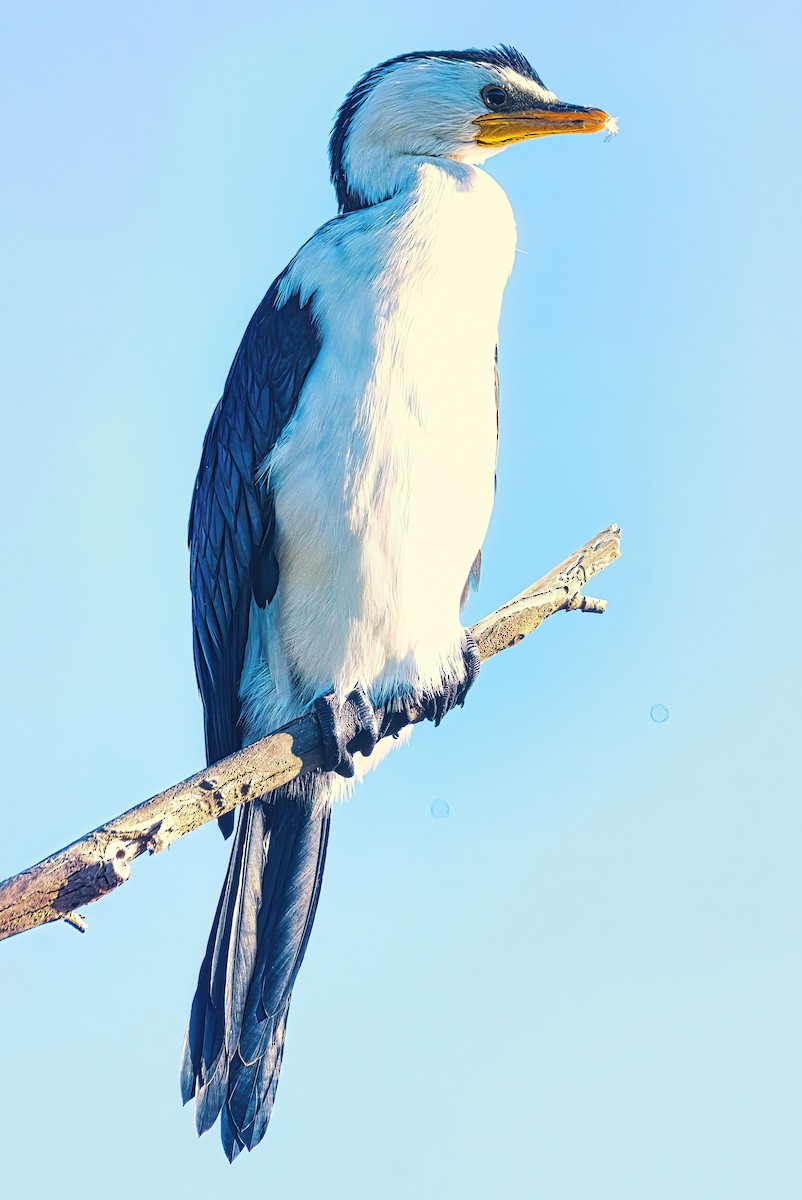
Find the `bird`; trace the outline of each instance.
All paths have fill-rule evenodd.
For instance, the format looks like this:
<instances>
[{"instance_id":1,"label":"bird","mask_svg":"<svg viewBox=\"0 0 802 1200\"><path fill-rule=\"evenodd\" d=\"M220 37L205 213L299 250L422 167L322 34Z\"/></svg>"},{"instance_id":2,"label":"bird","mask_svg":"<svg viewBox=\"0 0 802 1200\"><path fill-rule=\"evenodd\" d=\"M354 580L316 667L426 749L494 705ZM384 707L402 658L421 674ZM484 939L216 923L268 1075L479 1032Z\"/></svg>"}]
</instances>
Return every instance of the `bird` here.
<instances>
[{"instance_id":1,"label":"bird","mask_svg":"<svg viewBox=\"0 0 802 1200\"><path fill-rule=\"evenodd\" d=\"M304 957L319 900L333 807L392 746L406 739L412 709L437 723L464 700L479 672L479 653L460 616L469 588L479 584L482 546L495 497L498 430L498 330L501 301L516 249L515 221L507 195L482 165L511 144L548 135L596 132L612 126L603 110L561 103L519 51L505 44L492 49L404 53L369 69L349 92L334 119L328 159L339 212L312 235L269 288L247 327L206 434L191 504L189 532L194 662L203 705L207 762L213 763L303 714L316 712L323 735L325 766L243 806L190 1012L181 1075L183 1101L193 1099L199 1135L218 1121L228 1161L262 1141L274 1107L292 991ZM233 832L233 813L219 819L225 836Z\"/></svg>"}]
</instances>

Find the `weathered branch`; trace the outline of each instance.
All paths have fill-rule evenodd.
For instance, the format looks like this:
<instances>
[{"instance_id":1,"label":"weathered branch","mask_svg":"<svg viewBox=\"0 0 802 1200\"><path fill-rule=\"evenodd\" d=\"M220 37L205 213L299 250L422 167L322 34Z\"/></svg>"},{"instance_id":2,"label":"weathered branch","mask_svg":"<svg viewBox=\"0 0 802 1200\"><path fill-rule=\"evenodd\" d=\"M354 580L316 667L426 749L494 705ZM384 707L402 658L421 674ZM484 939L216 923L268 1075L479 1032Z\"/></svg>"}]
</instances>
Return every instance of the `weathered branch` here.
<instances>
[{"instance_id":1,"label":"weathered branch","mask_svg":"<svg viewBox=\"0 0 802 1200\"><path fill-rule=\"evenodd\" d=\"M60 918L82 931L86 925L76 910L110 892L129 879L131 861L146 851L155 854L183 835L247 802L252 796L262 796L302 774L323 766L323 750L317 716L309 714L118 816L48 858L0 884L0 939ZM519 642L559 609L603 613L606 602L579 595L590 578L617 558L620 551L620 529L612 525L523 592L471 628L483 661Z\"/></svg>"}]
</instances>

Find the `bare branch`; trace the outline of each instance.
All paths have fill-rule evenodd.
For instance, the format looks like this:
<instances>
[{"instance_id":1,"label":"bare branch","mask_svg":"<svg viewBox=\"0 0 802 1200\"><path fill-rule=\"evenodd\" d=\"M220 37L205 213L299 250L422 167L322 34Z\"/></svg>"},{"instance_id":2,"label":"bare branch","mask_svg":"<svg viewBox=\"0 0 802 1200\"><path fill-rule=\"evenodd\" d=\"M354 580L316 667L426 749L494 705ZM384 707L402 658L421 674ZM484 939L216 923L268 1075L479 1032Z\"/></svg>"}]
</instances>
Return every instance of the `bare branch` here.
<instances>
[{"instance_id":1,"label":"bare branch","mask_svg":"<svg viewBox=\"0 0 802 1200\"><path fill-rule=\"evenodd\" d=\"M63 920L83 931L86 921L75 911L117 888L130 877L130 862L146 851L156 854L179 837L251 800L323 765L323 749L317 717L310 713L109 821L48 858L0 884L0 939L54 920ZM471 628L483 661L520 641L554 613L563 609L602 613L606 602L579 595L582 587L620 554L620 529L613 524L523 592Z\"/></svg>"}]
</instances>

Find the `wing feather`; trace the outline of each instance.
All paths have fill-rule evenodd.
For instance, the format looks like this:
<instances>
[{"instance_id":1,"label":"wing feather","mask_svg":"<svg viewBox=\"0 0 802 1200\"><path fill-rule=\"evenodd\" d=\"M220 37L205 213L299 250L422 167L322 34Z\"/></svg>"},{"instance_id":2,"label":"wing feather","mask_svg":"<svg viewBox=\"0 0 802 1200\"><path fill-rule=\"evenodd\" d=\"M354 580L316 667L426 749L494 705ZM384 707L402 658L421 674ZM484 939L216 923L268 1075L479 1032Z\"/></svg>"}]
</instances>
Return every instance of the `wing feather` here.
<instances>
[{"instance_id":1,"label":"wing feather","mask_svg":"<svg viewBox=\"0 0 802 1200\"><path fill-rule=\"evenodd\" d=\"M204 707L207 762L212 763L241 747L239 685L246 644L252 594L262 606L273 598L278 582L273 506L268 489L256 479L258 468L274 446L295 409L304 381L319 352L320 338L309 305L301 305L297 294L278 305L279 279L273 284L251 320L228 375L224 391L208 427L192 500L189 525L190 571L196 673ZM226 823L229 833L234 824L230 815Z\"/></svg>"}]
</instances>

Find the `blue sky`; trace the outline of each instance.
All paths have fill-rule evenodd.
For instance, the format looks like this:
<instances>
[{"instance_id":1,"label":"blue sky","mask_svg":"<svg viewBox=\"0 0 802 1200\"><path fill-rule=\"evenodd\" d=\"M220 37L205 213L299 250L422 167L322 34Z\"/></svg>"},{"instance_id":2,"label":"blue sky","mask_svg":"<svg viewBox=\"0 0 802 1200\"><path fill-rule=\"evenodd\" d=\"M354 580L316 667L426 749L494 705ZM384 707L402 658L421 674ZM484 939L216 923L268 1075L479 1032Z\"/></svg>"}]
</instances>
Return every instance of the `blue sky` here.
<instances>
[{"instance_id":1,"label":"blue sky","mask_svg":"<svg viewBox=\"0 0 802 1200\"><path fill-rule=\"evenodd\" d=\"M798 9L787 2L561 6L409 3L388 7L341 4L8 5L0 64L4 313L0 326L3 420L0 732L6 809L0 875L8 875L202 765L202 730L191 660L185 527L201 439L247 319L276 273L333 207L324 151L334 109L361 71L406 49L515 43L561 98L606 108L622 122L618 140L551 138L507 151L490 165L514 203L521 249L506 297L501 330L502 426L498 495L474 619L513 594L613 520L624 527L624 558L598 580L606 617L557 616L520 648L490 663L465 709L437 731L422 728L336 815L318 919L293 1003L278 1105L264 1145L228 1168L214 1134L199 1142L177 1096L181 1036L228 851L210 827L136 867L133 883L88 912L88 935L52 925L0 948L0 1187L5 1195L80 1194L87 1172L126 1196L401 1198L546 1197L550 1200L779 1200L799 1194L800 1038L797 559L799 364ZM655 702L669 707L667 723L649 720ZM430 806L445 798L450 816L435 821Z\"/></svg>"}]
</instances>

